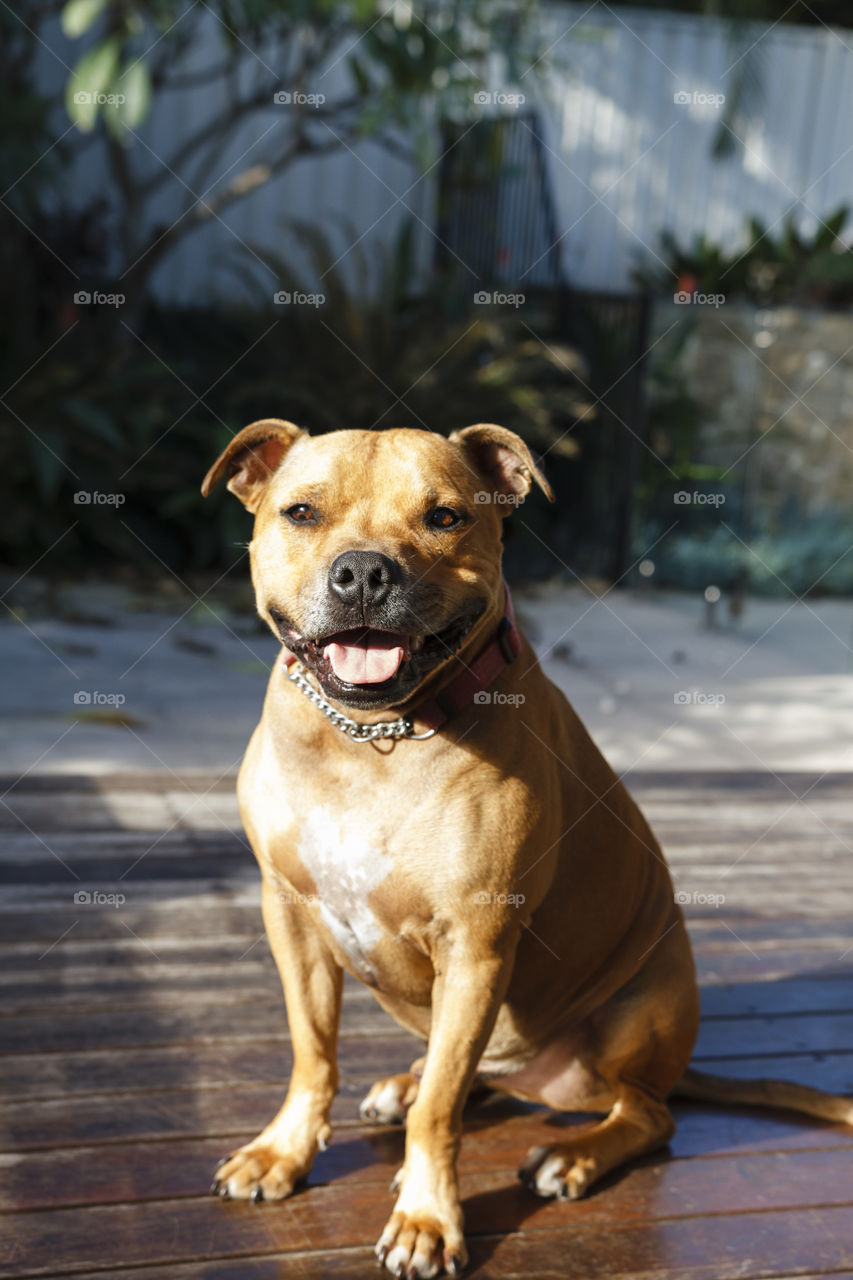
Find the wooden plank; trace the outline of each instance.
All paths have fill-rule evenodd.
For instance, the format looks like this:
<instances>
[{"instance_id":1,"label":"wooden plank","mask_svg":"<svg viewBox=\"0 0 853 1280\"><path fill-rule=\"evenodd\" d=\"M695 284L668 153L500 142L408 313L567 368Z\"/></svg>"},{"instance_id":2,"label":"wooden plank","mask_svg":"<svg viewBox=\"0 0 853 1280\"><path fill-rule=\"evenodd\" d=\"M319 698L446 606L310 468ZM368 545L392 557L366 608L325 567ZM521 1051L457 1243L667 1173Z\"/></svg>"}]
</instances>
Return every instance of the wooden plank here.
<instances>
[{"instance_id":1,"label":"wooden plank","mask_svg":"<svg viewBox=\"0 0 853 1280\"><path fill-rule=\"evenodd\" d=\"M124 1008L148 1005L163 1007L191 1004L194 1008L212 1004L261 1002L268 1005L282 1000L280 981L270 956L266 963L246 961L239 965L171 965L167 963L141 965L133 972L126 971L113 975L91 966L72 967L47 976L39 971L11 972L0 975L0 1019L10 1014L49 1014L110 1008L117 1003Z\"/></svg>"},{"instance_id":2,"label":"wooden plank","mask_svg":"<svg viewBox=\"0 0 853 1280\"><path fill-rule=\"evenodd\" d=\"M197 1195L206 1190L219 1157L255 1137L255 1130L198 1138L82 1146L0 1156L0 1209L51 1208ZM678 1104L678 1130L668 1149L670 1159L697 1159L841 1149L853 1157L853 1131L846 1127L817 1124L807 1120L781 1121L766 1114L746 1112L737 1117L730 1113ZM460 1156L461 1173L508 1171L510 1178L529 1148L544 1142L567 1140L583 1125L565 1122L541 1109L533 1109L502 1099L469 1110ZM401 1127L362 1126L354 1123L338 1126L327 1151L318 1158L307 1185L346 1184L352 1181L374 1180L387 1185L403 1158L404 1132ZM728 1166L721 1161L718 1175L725 1178Z\"/></svg>"},{"instance_id":3,"label":"wooden plank","mask_svg":"<svg viewBox=\"0 0 853 1280\"><path fill-rule=\"evenodd\" d=\"M129 929L148 943L158 939L183 940L186 946L209 939L210 934L256 936L261 929L259 882L254 872L228 886L198 894L195 880L163 885L162 891L141 885L135 900L129 883L116 881L109 885L83 886L71 881L62 891L62 900L33 907L0 912L0 934L5 950L9 943L56 943L64 931L73 927L75 944L105 940L126 943ZM772 920L756 916L729 912L725 917L717 910L708 907L700 912L688 911L690 933L696 947L730 949L745 943L757 951L795 943L800 951L830 951L840 955L853 945L853 928L849 919L835 915L817 920L805 920L793 914ZM73 904L74 892L94 890L123 891L127 902L117 905Z\"/></svg>"},{"instance_id":4,"label":"wooden plank","mask_svg":"<svg viewBox=\"0 0 853 1280\"><path fill-rule=\"evenodd\" d=\"M237 1042L253 1039L284 1041L288 1035L283 998L264 1004L215 1004L201 1008L148 1006L128 1011L112 1008L90 1011L84 1014L12 1015L2 1021L2 1035L5 1054L64 1052L73 1050L127 1048L174 1044ZM340 1025L343 1033L372 1034L391 1034L400 1028L379 1006L366 988L352 993L343 1010Z\"/></svg>"},{"instance_id":5,"label":"wooden plank","mask_svg":"<svg viewBox=\"0 0 853 1280\"><path fill-rule=\"evenodd\" d=\"M695 1233L714 1218L695 1219L695 1204L713 1204L715 1213L737 1215L722 1220L742 1247L739 1276L749 1273L744 1264L752 1255L765 1267L768 1219L785 1235L785 1221L779 1210L797 1209L800 1241L806 1235L812 1250L804 1266L836 1267L853 1265L853 1209L838 1193L850 1163L844 1152L727 1161L729 1177L719 1177L714 1162L671 1162L637 1168L588 1200L572 1203L539 1202L505 1174L473 1174L461 1181L469 1239L493 1233L496 1215L510 1234L523 1226L532 1239L542 1230L562 1230L565 1241L572 1240L572 1269L577 1265L576 1240L588 1233L598 1236L599 1261L594 1267L568 1274L602 1274L600 1251L604 1246L613 1259L608 1233L624 1242L626 1229L635 1226L630 1274L637 1275L648 1263L673 1256L661 1248L659 1231L635 1230L640 1224L686 1222ZM278 1206L225 1205L213 1197L5 1215L0 1261L24 1265L19 1275L57 1274L57 1257L64 1272L161 1262L180 1263L195 1257L234 1257L302 1249L325 1250L371 1246L393 1205L387 1188L373 1183L352 1183L344 1196L334 1187L317 1187ZM790 1269L804 1254L792 1249L782 1265ZM825 1198L816 1204L815 1165ZM752 1234L748 1244L737 1228L746 1223ZM708 1264L707 1252L690 1258ZM726 1248L723 1258L735 1256Z\"/></svg>"},{"instance_id":6,"label":"wooden plank","mask_svg":"<svg viewBox=\"0 0 853 1280\"><path fill-rule=\"evenodd\" d=\"M262 1127L277 1110L284 1096L287 1073L274 1070L272 1081L252 1082L250 1070L235 1082L223 1082L217 1087L202 1087L195 1081L191 1060L187 1062L186 1073L172 1088L79 1094L69 1106L68 1095L40 1100L23 1096L7 1109L2 1145L7 1151L89 1144L240 1133ZM721 1073L740 1077L766 1075L796 1080L836 1092L853 1092L853 1055L813 1059L759 1059L729 1060L708 1064ZM406 1068L421 1046L413 1040L401 1041L399 1052L360 1074L348 1070L333 1109L335 1123L356 1123L358 1103L375 1079ZM713 1114L731 1115L735 1124L744 1113L738 1109L713 1108ZM791 1119L779 1113L770 1113L781 1126Z\"/></svg>"},{"instance_id":7,"label":"wooden plank","mask_svg":"<svg viewBox=\"0 0 853 1280\"><path fill-rule=\"evenodd\" d=\"M198 1008L211 1004L259 1001L269 1005L281 1000L279 980L271 958L253 963L257 950L241 965L174 965L164 962L138 965L132 972L106 973L103 967L75 966L47 975L38 970L0 972L0 1020L9 1013L42 1015L111 1007L116 1002L125 1008L141 1005L180 1006L190 1002ZM702 988L702 1019L772 1014L835 1013L853 1009L853 976L848 973L811 978L784 978L774 982L722 983Z\"/></svg>"},{"instance_id":8,"label":"wooden plank","mask_svg":"<svg viewBox=\"0 0 853 1280\"><path fill-rule=\"evenodd\" d=\"M175 1044L241 1042L252 1039L285 1040L287 1032L283 1001L277 998L267 1003L217 1004L203 1006L146 1006L131 1010L106 1007L82 1013L25 1014L8 1016L1 1022L5 1054L62 1052L91 1049L104 1050ZM748 1048L752 1056L816 1052L853 1052L853 1012L842 1011L817 1014L718 1017L701 1025L695 1054L705 1060L730 1056ZM355 988L343 1011L341 1025L343 1032L391 1034L397 1026L365 988Z\"/></svg>"},{"instance_id":9,"label":"wooden plank","mask_svg":"<svg viewBox=\"0 0 853 1280\"><path fill-rule=\"evenodd\" d=\"M289 1040L268 1038L239 1044L169 1046L157 1049L133 1049L110 1052L86 1051L51 1054L23 1054L0 1060L0 1073L5 1097L60 1098L90 1094L123 1093L155 1089L216 1087L255 1083L275 1083L288 1078L292 1060ZM339 1050L341 1069L351 1074L385 1074L406 1069L412 1060L423 1053L423 1042L399 1032L389 1018L387 1025L391 1034L340 1037Z\"/></svg>"},{"instance_id":10,"label":"wooden plank","mask_svg":"<svg viewBox=\"0 0 853 1280\"><path fill-rule=\"evenodd\" d=\"M792 1016L810 1012L815 1014L853 1010L853 975L834 980L823 978L783 979L775 982L729 983L703 987L701 993L703 1020L772 1014Z\"/></svg>"}]
</instances>

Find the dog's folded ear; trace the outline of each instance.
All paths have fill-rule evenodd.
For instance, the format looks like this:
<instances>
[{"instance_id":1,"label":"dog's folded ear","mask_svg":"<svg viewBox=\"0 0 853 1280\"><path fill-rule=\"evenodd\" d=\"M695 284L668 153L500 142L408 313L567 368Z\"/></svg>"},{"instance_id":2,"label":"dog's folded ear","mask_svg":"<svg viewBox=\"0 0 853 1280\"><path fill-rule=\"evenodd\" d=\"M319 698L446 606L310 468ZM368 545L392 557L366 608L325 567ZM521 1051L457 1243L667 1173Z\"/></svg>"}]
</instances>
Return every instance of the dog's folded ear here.
<instances>
[{"instance_id":1,"label":"dog's folded ear","mask_svg":"<svg viewBox=\"0 0 853 1280\"><path fill-rule=\"evenodd\" d=\"M554 502L554 494L540 467L536 463L527 445L516 433L495 424L476 424L454 432L448 439L462 448L470 464L495 492L504 495L506 501L499 506L503 515L509 514L514 503L524 498L534 481L550 501Z\"/></svg>"},{"instance_id":2,"label":"dog's folded ear","mask_svg":"<svg viewBox=\"0 0 853 1280\"><path fill-rule=\"evenodd\" d=\"M235 436L207 473L201 485L202 496L207 497L224 475L228 475L227 486L251 513L256 512L267 485L287 452L298 438L307 434L291 422L278 419L263 419L248 425Z\"/></svg>"}]
</instances>

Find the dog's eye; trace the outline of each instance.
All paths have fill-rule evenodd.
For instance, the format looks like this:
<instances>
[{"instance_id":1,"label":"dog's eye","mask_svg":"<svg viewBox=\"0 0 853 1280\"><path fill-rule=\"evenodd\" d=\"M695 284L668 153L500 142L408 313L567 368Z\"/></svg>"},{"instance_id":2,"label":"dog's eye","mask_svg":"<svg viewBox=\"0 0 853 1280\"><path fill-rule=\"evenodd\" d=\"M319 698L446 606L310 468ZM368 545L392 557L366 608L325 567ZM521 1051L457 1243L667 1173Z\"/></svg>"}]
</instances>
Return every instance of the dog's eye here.
<instances>
[{"instance_id":1,"label":"dog's eye","mask_svg":"<svg viewBox=\"0 0 853 1280\"><path fill-rule=\"evenodd\" d=\"M282 514L294 524L312 524L317 522L317 516L315 510L309 503L298 503L286 509L283 509Z\"/></svg>"},{"instance_id":2,"label":"dog's eye","mask_svg":"<svg viewBox=\"0 0 853 1280\"><path fill-rule=\"evenodd\" d=\"M430 527L442 530L451 530L457 528L463 521L463 516L455 510L446 506L438 506L427 515L426 522Z\"/></svg>"}]
</instances>

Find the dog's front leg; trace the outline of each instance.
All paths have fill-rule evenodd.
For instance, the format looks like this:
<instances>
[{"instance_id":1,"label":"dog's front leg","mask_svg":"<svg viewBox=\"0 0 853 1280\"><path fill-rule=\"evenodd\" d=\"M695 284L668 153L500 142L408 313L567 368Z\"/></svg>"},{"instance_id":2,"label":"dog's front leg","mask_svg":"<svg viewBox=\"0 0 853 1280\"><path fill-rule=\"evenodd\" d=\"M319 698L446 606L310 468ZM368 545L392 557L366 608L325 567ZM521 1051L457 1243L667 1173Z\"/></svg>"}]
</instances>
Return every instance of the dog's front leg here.
<instances>
[{"instance_id":1,"label":"dog's front leg","mask_svg":"<svg viewBox=\"0 0 853 1280\"><path fill-rule=\"evenodd\" d=\"M265 928L283 985L293 1052L293 1066L286 1100L277 1115L254 1140L226 1159L216 1176L212 1189L225 1198L251 1199L256 1202L282 1199L290 1195L296 1182L308 1174L318 1149L324 1148L330 1134L329 1114L337 1088L337 1038L341 1004L342 974L314 926L309 907L264 877L262 900Z\"/></svg>"},{"instance_id":2,"label":"dog's front leg","mask_svg":"<svg viewBox=\"0 0 853 1280\"><path fill-rule=\"evenodd\" d=\"M433 1278L445 1267L453 1275L460 1274L467 1260L456 1168L464 1103L481 1055L488 1040L511 973L517 937L476 938L476 933L461 926L456 937L444 944L436 960L436 975L432 996L432 1021L426 1063L417 1097L408 1114L405 1162L397 1178L399 1198L375 1249L378 1257L395 1276Z\"/></svg>"}]
</instances>

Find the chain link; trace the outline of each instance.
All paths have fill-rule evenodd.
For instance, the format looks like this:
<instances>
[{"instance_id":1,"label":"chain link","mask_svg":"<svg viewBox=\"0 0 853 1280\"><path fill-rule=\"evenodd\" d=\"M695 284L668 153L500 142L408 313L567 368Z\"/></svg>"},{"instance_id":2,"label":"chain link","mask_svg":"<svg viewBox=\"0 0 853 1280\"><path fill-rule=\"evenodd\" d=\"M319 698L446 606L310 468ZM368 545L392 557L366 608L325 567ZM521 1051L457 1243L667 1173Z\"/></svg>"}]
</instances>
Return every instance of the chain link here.
<instances>
[{"instance_id":1,"label":"chain link","mask_svg":"<svg viewBox=\"0 0 853 1280\"><path fill-rule=\"evenodd\" d=\"M414 733L411 720L407 717L401 717L393 721L384 721L370 725L357 722L334 708L309 682L305 677L303 664L297 662L290 667L285 666L285 674L309 700L313 705L317 707L333 726L358 743L371 742L380 739L399 739L422 740L433 736L437 730L432 729L420 734Z\"/></svg>"}]
</instances>

